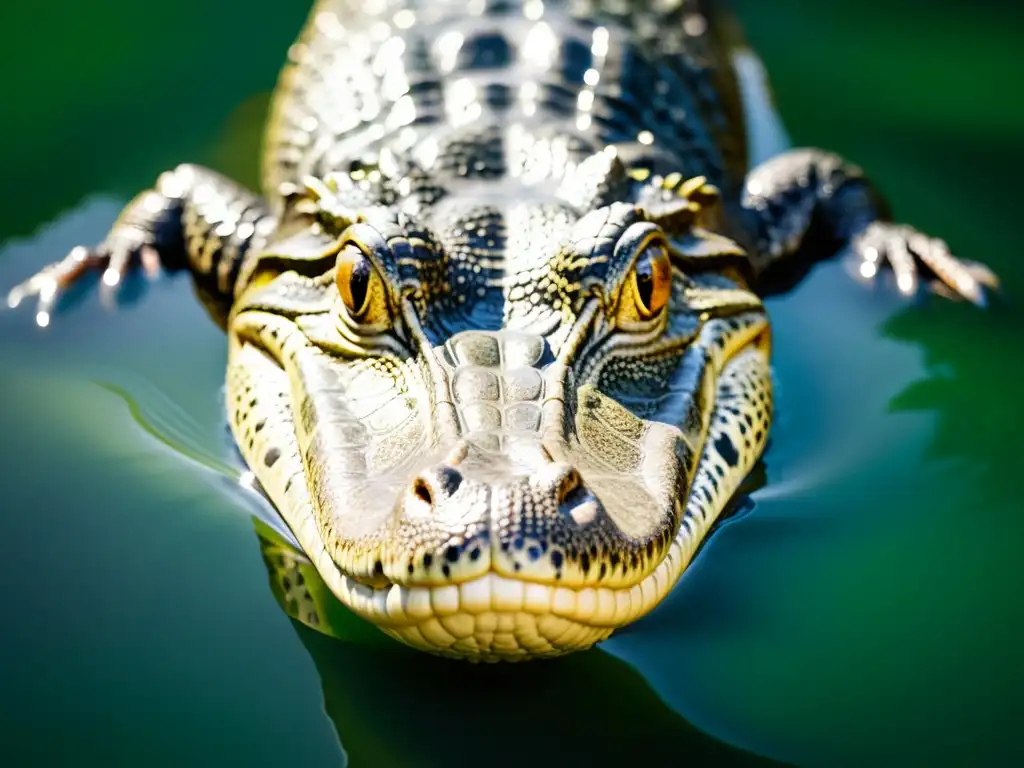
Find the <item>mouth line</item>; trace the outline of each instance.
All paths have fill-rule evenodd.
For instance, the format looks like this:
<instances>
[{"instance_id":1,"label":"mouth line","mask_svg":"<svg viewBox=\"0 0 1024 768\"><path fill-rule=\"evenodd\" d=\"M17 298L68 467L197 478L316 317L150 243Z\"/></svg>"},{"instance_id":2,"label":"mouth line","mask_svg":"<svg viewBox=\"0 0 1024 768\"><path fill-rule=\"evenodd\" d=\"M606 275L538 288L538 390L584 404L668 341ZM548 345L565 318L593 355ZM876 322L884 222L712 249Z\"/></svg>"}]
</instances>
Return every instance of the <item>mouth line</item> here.
<instances>
[{"instance_id":1,"label":"mouth line","mask_svg":"<svg viewBox=\"0 0 1024 768\"><path fill-rule=\"evenodd\" d=\"M410 585L391 582L373 585L353 577L335 566L342 601L360 616L384 628L396 630L418 626L428 621L462 615L479 616L487 614L504 615L530 614L536 617L551 615L585 627L610 631L633 621L650 611L662 600L689 562L694 550L695 533L689 524L681 527L664 557L655 568L640 580L628 586L567 586L556 582L506 576L492 570L458 583Z\"/></svg>"}]
</instances>

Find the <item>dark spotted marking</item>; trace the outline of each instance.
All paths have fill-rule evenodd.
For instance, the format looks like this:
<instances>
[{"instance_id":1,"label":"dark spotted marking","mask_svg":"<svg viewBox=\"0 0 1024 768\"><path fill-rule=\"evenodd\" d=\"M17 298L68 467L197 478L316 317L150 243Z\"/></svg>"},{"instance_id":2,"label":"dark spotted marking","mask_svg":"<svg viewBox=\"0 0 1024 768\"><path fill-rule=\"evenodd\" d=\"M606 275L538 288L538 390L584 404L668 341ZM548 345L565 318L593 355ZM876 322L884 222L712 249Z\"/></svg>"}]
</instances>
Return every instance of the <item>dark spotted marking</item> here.
<instances>
[{"instance_id":1,"label":"dark spotted marking","mask_svg":"<svg viewBox=\"0 0 1024 768\"><path fill-rule=\"evenodd\" d=\"M264 460L265 465L269 468L273 466L277 462L280 457L280 450L274 446L273 448L269 449L265 455Z\"/></svg>"}]
</instances>

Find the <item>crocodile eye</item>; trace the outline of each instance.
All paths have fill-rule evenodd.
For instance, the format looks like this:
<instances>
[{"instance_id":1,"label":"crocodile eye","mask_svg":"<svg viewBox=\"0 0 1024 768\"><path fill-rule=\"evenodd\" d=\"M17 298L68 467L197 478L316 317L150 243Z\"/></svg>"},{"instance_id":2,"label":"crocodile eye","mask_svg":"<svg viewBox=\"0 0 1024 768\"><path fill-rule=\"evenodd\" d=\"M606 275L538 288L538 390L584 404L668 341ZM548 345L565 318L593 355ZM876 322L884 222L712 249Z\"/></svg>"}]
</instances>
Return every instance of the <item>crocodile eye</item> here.
<instances>
[{"instance_id":1,"label":"crocodile eye","mask_svg":"<svg viewBox=\"0 0 1024 768\"><path fill-rule=\"evenodd\" d=\"M357 246L349 244L341 250L337 258L336 284L343 304L353 318L357 319L366 314L373 294L379 286L380 278L370 260Z\"/></svg>"},{"instance_id":2,"label":"crocodile eye","mask_svg":"<svg viewBox=\"0 0 1024 768\"><path fill-rule=\"evenodd\" d=\"M669 254L665 244L657 241L647 245L638 258L632 273L632 284L635 301L636 310L641 319L647 320L653 318L667 305L671 292L672 272Z\"/></svg>"}]
</instances>

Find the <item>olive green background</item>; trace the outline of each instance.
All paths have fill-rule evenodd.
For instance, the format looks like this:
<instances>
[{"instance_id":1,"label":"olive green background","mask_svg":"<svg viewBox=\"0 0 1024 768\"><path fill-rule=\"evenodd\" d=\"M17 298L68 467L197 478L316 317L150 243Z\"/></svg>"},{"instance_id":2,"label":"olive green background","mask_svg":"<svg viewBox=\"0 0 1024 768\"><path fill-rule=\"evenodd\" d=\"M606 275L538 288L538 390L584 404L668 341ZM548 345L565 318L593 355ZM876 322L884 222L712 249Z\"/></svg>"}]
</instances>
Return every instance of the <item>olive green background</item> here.
<instances>
[{"instance_id":1,"label":"olive green background","mask_svg":"<svg viewBox=\"0 0 1024 768\"><path fill-rule=\"evenodd\" d=\"M224 343L181 277L154 285L113 314L86 296L42 333L25 310L0 312L0 581L6 598L0 621L0 765L361 765L748 764L765 758L802 765L1024 765L1019 722L1024 712L1024 510L1020 498L1024 328L1019 179L1024 168L1021 32L1024 12L995 2L745 0L734 4L773 78L778 104L794 142L827 146L861 163L890 195L899 218L947 238L959 254L990 263L1004 279L1005 295L987 312L935 299L907 307L885 290L865 291L836 264L821 265L790 295L773 300L779 409L763 487L750 507L718 532L663 607L598 651L518 670L468 667L413 654L358 626L343 640L323 637L292 623L274 603L251 519L260 506L233 487L233 458L221 417ZM201 161L254 185L260 117L284 53L308 10L299 0L147 3L53 1L0 8L0 185L0 288L79 243L98 240L127 198L179 161Z\"/></svg>"}]
</instances>

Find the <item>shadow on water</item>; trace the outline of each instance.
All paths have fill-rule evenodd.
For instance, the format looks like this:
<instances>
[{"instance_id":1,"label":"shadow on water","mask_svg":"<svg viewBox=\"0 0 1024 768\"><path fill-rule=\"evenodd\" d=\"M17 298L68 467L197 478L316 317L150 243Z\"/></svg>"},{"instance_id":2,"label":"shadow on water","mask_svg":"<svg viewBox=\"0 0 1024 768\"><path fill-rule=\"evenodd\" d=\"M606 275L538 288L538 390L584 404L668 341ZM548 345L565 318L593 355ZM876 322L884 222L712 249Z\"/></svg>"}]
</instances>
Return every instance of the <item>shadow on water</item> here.
<instances>
[{"instance_id":1,"label":"shadow on water","mask_svg":"<svg viewBox=\"0 0 1024 768\"><path fill-rule=\"evenodd\" d=\"M353 765L601 765L635 763L732 766L782 765L723 743L699 731L666 706L633 668L598 649L561 659L524 665L473 665L434 658L398 645L347 611L328 591L311 564L258 523L261 548L276 599L294 621L298 636L315 663L322 682L325 708Z\"/></svg>"}]
</instances>

